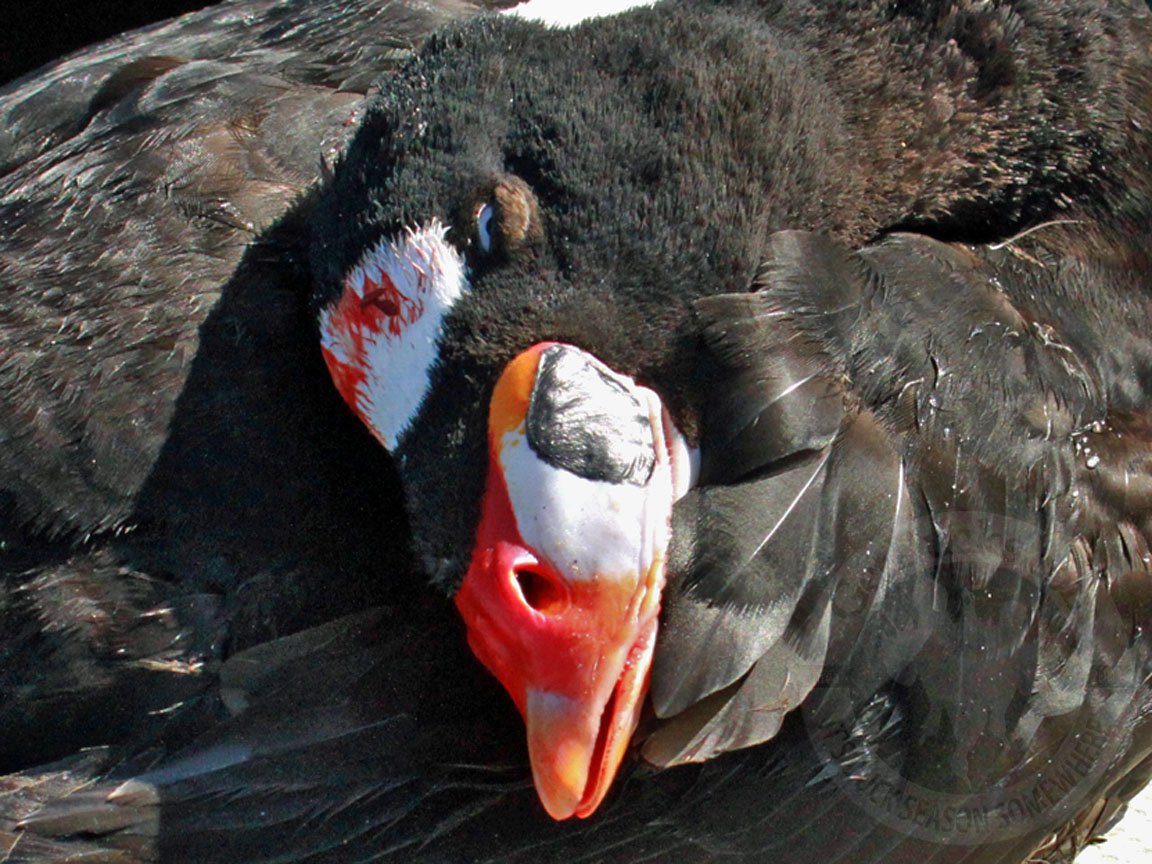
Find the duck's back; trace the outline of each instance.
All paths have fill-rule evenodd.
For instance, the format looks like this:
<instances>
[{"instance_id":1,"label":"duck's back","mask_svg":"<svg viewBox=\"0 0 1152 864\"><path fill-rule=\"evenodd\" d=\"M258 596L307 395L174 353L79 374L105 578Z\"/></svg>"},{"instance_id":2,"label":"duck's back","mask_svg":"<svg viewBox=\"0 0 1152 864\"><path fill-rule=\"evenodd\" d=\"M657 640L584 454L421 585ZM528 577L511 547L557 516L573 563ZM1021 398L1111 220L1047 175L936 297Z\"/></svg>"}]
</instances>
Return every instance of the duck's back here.
<instances>
[{"instance_id":1,"label":"duck's back","mask_svg":"<svg viewBox=\"0 0 1152 864\"><path fill-rule=\"evenodd\" d=\"M361 607L391 589L364 573L408 570L399 528L381 530L374 514L400 511L394 491L355 482L366 470L389 476L386 460L346 415L333 395L313 343L305 251L310 193L355 127L370 82L392 70L436 26L479 9L465 2L230 2L111 40L0 90L0 576L0 765L12 769L166 724L172 716L154 713L201 692L220 653ZM368 541L349 545L349 530Z\"/></svg>"}]
</instances>

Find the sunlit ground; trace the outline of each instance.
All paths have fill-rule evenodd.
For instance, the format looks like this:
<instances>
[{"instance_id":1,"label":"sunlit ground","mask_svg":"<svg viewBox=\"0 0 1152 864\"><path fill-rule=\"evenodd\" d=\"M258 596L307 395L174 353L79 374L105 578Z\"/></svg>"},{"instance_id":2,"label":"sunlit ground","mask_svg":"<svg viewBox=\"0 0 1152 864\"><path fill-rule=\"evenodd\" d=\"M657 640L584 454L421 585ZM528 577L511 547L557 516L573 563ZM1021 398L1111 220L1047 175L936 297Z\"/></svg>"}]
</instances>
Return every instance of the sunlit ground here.
<instances>
[{"instance_id":1,"label":"sunlit ground","mask_svg":"<svg viewBox=\"0 0 1152 864\"><path fill-rule=\"evenodd\" d=\"M1077 864L1147 864L1152 861L1152 789L1146 789L1132 805L1127 816L1109 836L1104 843L1086 850L1077 860Z\"/></svg>"}]
</instances>

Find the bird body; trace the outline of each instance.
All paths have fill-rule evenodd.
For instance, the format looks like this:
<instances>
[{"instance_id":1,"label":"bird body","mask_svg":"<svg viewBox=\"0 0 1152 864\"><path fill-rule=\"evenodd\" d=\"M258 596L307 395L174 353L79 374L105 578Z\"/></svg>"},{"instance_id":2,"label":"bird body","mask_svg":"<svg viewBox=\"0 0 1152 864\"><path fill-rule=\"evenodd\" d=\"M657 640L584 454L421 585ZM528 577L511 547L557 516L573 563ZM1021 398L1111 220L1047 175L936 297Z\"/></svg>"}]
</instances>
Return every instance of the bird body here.
<instances>
[{"instance_id":1,"label":"bird body","mask_svg":"<svg viewBox=\"0 0 1152 864\"><path fill-rule=\"evenodd\" d=\"M82 54L2 92L0 311L0 537L3 541L0 664L4 838L16 860L304 861L677 861L1014 862L1072 854L1143 784L1149 757L1149 515L1147 302L1152 194L1149 11L1137 2L841 5L669 2L561 31L456 4L358 5L229 3ZM555 623L588 592L590 608L619 610L586 656L579 633ZM567 664L594 669L557 714L554 708ZM468 655L467 642L512 698Z\"/></svg>"}]
</instances>

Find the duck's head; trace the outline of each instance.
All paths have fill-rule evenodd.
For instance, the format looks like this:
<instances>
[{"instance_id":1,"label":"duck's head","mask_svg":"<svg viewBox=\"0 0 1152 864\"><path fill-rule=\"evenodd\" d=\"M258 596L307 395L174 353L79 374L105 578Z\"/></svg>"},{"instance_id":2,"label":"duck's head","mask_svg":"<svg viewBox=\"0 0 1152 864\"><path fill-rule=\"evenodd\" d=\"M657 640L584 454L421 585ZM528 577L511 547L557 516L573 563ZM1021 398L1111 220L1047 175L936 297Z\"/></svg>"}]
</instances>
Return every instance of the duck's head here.
<instances>
[{"instance_id":1,"label":"duck's head","mask_svg":"<svg viewBox=\"0 0 1152 864\"><path fill-rule=\"evenodd\" d=\"M506 688L525 718L535 783L547 811L556 819L589 815L604 798L638 721L653 658L674 504L691 484L695 408L706 378L694 364L693 302L710 293L747 289L759 261L775 202L743 195L757 173L769 172L781 157L776 145L756 139L736 105L756 96L725 82L735 61L767 90L785 74L745 27L646 11L561 33L516 21L485 21L436 37L398 79L387 81L319 205L313 259L323 355L340 394L396 460L405 490L413 542L433 581L454 596L475 654ZM716 141L700 140L699 121L712 115L719 125ZM701 45L688 65L676 46Z\"/></svg>"}]
</instances>

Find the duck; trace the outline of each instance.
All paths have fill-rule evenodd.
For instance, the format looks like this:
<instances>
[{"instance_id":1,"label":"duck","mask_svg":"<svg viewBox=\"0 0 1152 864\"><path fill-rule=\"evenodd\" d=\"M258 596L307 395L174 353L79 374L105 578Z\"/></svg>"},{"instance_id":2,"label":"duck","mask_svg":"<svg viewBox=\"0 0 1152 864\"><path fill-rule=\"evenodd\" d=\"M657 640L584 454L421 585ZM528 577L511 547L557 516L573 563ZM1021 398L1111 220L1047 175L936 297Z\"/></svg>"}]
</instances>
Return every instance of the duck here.
<instances>
[{"instance_id":1,"label":"duck","mask_svg":"<svg viewBox=\"0 0 1152 864\"><path fill-rule=\"evenodd\" d=\"M163 37L229 58L176 65L149 34L125 72L96 85L11 164L8 272L25 275L4 341L21 348L0 389L17 400L5 453L11 598L5 605L6 834L15 860L232 861L1066 861L1115 819L1149 775L1147 367L1149 16L1143 4L714 4L670 1L562 31L504 16L462 15L364 73L366 99L344 82L370 50L340 49L349 66L205 39L197 18L179 19ZM348 25L279 20L235 39L319 39ZM83 241L101 209L119 206L115 242ZM155 232L180 254L141 257L143 227ZM154 306L131 267L153 266ZM227 121L196 125L209 106Z\"/></svg>"}]
</instances>

